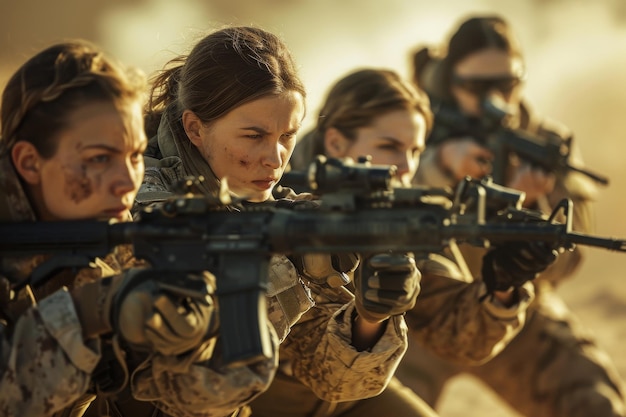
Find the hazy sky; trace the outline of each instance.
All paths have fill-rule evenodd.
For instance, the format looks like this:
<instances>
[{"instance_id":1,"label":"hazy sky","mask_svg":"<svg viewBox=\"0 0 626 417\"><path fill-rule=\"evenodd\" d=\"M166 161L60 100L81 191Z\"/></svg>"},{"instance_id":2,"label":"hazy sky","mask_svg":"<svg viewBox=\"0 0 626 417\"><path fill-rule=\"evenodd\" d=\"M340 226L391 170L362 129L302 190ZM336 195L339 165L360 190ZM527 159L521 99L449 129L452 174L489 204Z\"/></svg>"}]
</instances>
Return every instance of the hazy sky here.
<instances>
[{"instance_id":1,"label":"hazy sky","mask_svg":"<svg viewBox=\"0 0 626 417\"><path fill-rule=\"evenodd\" d=\"M176 55L187 52L195 41L212 29L228 24L249 24L263 27L280 35L292 50L309 93L307 125L311 122L329 85L338 78L360 66L389 67L408 75L408 53L418 45L442 43L461 19L472 13L499 13L510 21L520 40L526 56L528 71L527 95L539 109L571 126L583 148L621 143L625 128L622 113L626 103L626 0L442 0L438 2L419 0L66 0L0 0L0 87L23 60L42 47L67 37L83 37L98 43L114 56L126 63L138 66L150 74ZM613 152L591 159L616 168L623 166L621 154Z\"/></svg>"}]
</instances>

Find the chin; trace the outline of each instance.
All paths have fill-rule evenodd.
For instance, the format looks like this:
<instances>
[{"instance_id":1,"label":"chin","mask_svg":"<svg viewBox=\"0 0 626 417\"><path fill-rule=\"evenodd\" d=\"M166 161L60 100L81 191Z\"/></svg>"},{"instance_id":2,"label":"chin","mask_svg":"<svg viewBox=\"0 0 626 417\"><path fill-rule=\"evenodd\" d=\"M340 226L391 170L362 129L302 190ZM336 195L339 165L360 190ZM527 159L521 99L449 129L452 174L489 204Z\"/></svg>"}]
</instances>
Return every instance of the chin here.
<instances>
[{"instance_id":1,"label":"chin","mask_svg":"<svg viewBox=\"0 0 626 417\"><path fill-rule=\"evenodd\" d=\"M258 196L253 196L247 199L247 201L255 203L259 203L267 201L270 197L271 193L266 193L268 194L256 195Z\"/></svg>"},{"instance_id":2,"label":"chin","mask_svg":"<svg viewBox=\"0 0 626 417\"><path fill-rule=\"evenodd\" d=\"M251 202L255 202L257 203L264 202L271 198L272 194L272 190L270 188L269 190L263 191L256 190L253 192L251 191L248 195L250 196L247 200Z\"/></svg>"}]
</instances>

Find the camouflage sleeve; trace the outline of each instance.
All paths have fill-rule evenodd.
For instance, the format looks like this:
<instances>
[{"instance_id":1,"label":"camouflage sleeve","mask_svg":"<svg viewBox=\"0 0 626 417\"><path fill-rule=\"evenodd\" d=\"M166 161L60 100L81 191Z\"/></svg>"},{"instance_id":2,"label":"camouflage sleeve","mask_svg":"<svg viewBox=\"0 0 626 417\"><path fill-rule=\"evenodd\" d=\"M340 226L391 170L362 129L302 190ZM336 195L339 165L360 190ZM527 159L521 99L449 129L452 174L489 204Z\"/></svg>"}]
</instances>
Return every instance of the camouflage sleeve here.
<instances>
[{"instance_id":1,"label":"camouflage sleeve","mask_svg":"<svg viewBox=\"0 0 626 417\"><path fill-rule=\"evenodd\" d=\"M140 366L133 376L131 382L132 393L136 399L144 401L154 401L158 408L169 414L184 417L220 417L229 415L266 390L273 379L277 368L277 354L268 359L262 359L255 363L247 365L225 367L220 363L218 346L220 342L219 338L209 340L197 349L185 355L171 356L155 356ZM272 346L277 347L278 343L276 334L271 330Z\"/></svg>"},{"instance_id":2,"label":"camouflage sleeve","mask_svg":"<svg viewBox=\"0 0 626 417\"><path fill-rule=\"evenodd\" d=\"M272 353L269 358L262 358L248 365L225 366L222 360L221 340L219 336L207 340L199 346L186 354L173 356L153 355L140 365L131 378L131 390L134 398L141 401L150 401L161 410L169 415L184 417L218 417L230 415L267 389L273 379L277 369L279 339L273 325L268 323Z\"/></svg>"},{"instance_id":3,"label":"camouflage sleeve","mask_svg":"<svg viewBox=\"0 0 626 417\"><path fill-rule=\"evenodd\" d=\"M280 356L283 368L307 386L320 398L326 401L348 401L372 397L383 391L396 369L407 348L407 327L402 317L393 317L388 321L385 332L376 344L370 350L359 352L351 345L352 329L352 319L355 308L352 294L344 288L319 290L314 287L316 306L307 312L292 329L285 342L281 345Z\"/></svg>"},{"instance_id":4,"label":"camouflage sleeve","mask_svg":"<svg viewBox=\"0 0 626 417\"><path fill-rule=\"evenodd\" d=\"M49 416L71 404L87 391L92 373L100 358L100 346L97 340L87 345L83 340L81 328L68 291L60 290L45 298L36 306L30 308L22 314L9 335L4 328L0 331L1 338L0 357L1 378L0 383L0 414L10 416Z\"/></svg>"},{"instance_id":5,"label":"camouflage sleeve","mask_svg":"<svg viewBox=\"0 0 626 417\"><path fill-rule=\"evenodd\" d=\"M524 324L526 308L534 296L532 285L527 284L517 290L517 303L508 307L486 296L486 289L482 281L465 280L454 262L442 255L430 254L427 258L418 260L418 267L422 272L421 291L414 309L407 313L406 318L410 330L409 337L420 345L446 360L465 365L477 365L491 358L501 351L509 340L515 336Z\"/></svg>"}]
</instances>

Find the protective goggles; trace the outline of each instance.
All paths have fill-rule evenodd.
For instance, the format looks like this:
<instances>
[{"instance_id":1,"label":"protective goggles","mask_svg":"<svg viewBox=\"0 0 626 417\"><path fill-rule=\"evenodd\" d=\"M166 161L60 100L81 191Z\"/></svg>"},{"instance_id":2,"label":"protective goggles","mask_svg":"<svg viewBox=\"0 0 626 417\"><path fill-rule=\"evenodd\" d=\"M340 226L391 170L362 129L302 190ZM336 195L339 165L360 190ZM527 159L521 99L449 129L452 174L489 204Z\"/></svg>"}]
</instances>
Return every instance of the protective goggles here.
<instances>
[{"instance_id":1,"label":"protective goggles","mask_svg":"<svg viewBox=\"0 0 626 417\"><path fill-rule=\"evenodd\" d=\"M496 90L504 94L508 94L512 92L514 88L523 82L524 78L517 76L507 76L490 78L468 77L453 75L452 80L453 84L473 94L481 96L485 95L492 90Z\"/></svg>"}]
</instances>

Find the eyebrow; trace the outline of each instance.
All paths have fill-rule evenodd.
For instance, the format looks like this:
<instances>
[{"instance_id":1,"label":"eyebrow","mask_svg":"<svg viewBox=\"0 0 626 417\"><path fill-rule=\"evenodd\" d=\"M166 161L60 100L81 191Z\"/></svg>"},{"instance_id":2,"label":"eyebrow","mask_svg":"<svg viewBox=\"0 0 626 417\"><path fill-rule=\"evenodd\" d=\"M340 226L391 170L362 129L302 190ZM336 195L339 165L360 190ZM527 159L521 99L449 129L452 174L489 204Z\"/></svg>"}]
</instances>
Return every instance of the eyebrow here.
<instances>
[{"instance_id":1,"label":"eyebrow","mask_svg":"<svg viewBox=\"0 0 626 417\"><path fill-rule=\"evenodd\" d=\"M122 150L120 148L104 143L95 143L97 144L93 144L87 145L81 148L81 150L86 150L97 149L106 150L113 153L122 153ZM147 141L143 141L134 149L138 150L142 150L146 148L147 146Z\"/></svg>"},{"instance_id":2,"label":"eyebrow","mask_svg":"<svg viewBox=\"0 0 626 417\"><path fill-rule=\"evenodd\" d=\"M380 136L379 138L382 140L388 141L397 146L402 146L403 144L401 141L393 137L387 136Z\"/></svg>"},{"instance_id":3,"label":"eyebrow","mask_svg":"<svg viewBox=\"0 0 626 417\"><path fill-rule=\"evenodd\" d=\"M97 144L93 144L87 145L81 148L81 150L87 150L96 148L97 149L104 149L112 152L116 152L120 153L122 151L118 148L107 144L101 143L95 143Z\"/></svg>"},{"instance_id":4,"label":"eyebrow","mask_svg":"<svg viewBox=\"0 0 626 417\"><path fill-rule=\"evenodd\" d=\"M403 142L393 137L387 136L380 136L380 139L385 140L392 142L393 142L394 145L398 145L403 146ZM425 143L421 146L416 146L417 149L421 151L423 151L425 148Z\"/></svg>"},{"instance_id":5,"label":"eyebrow","mask_svg":"<svg viewBox=\"0 0 626 417\"><path fill-rule=\"evenodd\" d=\"M248 127L242 127L241 130L250 130L256 132L260 134L269 134L270 132L260 127L255 126L252 126ZM298 124L296 127L286 132L287 133L294 133L301 129L301 124Z\"/></svg>"}]
</instances>

